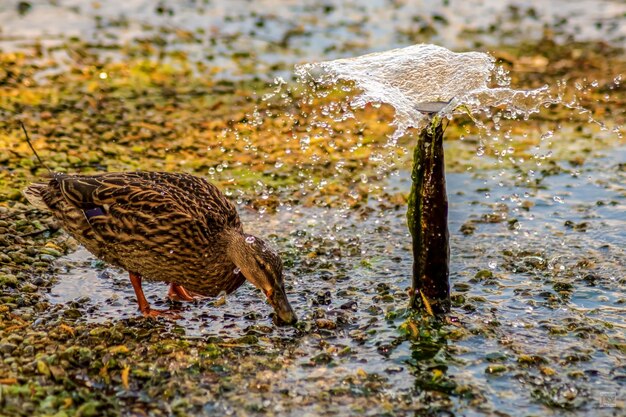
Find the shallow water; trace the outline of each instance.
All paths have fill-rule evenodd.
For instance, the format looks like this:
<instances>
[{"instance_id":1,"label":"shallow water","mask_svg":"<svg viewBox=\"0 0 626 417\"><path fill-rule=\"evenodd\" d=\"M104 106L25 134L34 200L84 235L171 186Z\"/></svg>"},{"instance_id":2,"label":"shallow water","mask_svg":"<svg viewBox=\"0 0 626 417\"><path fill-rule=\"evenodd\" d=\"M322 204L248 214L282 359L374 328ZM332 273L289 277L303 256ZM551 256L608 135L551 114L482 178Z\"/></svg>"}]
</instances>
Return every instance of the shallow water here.
<instances>
[{"instance_id":1,"label":"shallow water","mask_svg":"<svg viewBox=\"0 0 626 417\"><path fill-rule=\"evenodd\" d=\"M269 237L284 256L289 297L302 322L298 328L274 328L269 317L272 309L249 283L225 299L173 305L166 301L167 285L146 282L145 293L154 308L177 307L185 318L172 325L174 337L210 341L213 335L264 355L278 355L284 367L269 374L271 388L265 393L250 392L247 386L236 387L236 394L281 415L385 414L384 403L412 405L443 403L441 414L476 415L560 415L570 409L577 415L621 415L625 407L625 276L626 148L618 147L585 162L580 168L564 164L559 174L543 177L540 166L529 184L515 172L486 171L448 174L451 242L451 280L454 304L453 313L461 327L447 326L443 335L406 338L397 328L405 323L412 255L403 209L384 196L352 210L280 206L279 213L260 216L241 207L240 212L249 232ZM598 38L621 45L626 35L623 1L491 1L409 2L380 0L360 2L281 1L269 0L161 2L130 0L119 3L76 0L38 1L21 17L12 2L0 3L0 49L37 52L31 45L42 42L42 59L52 58L55 66L39 76L76 67L99 67L106 59L137 58L137 50L118 52L128 42L151 47L150 52L139 48L139 58L160 59L170 51L185 51L189 62L202 61L223 77L291 75L294 63L321 61L424 42L435 43L457 50L488 50L490 45L520 44L552 35L544 33L546 23L557 42ZM128 324L132 330L148 323L121 320L139 316L133 292L125 273L95 261L84 249L58 261L58 281L46 297L55 305L36 320L63 323L63 312L79 313L78 322ZM248 413L225 392L205 406L206 415ZM401 170L387 178L386 192L392 195L409 191L409 173ZM373 393L349 381L361 371L384 382L384 389ZM364 412L351 409L357 398L374 394L380 402ZM83 61L81 45L67 41L76 35L98 59ZM283 175L298 175L300 168L281 163ZM236 338L247 335L258 335L258 343L247 345ZM91 117L80 104L80 117ZM304 191L318 185L309 180ZM339 161L328 169L342 169ZM241 371L234 367L228 378ZM350 395L331 395L347 390Z\"/></svg>"},{"instance_id":2,"label":"shallow water","mask_svg":"<svg viewBox=\"0 0 626 417\"><path fill-rule=\"evenodd\" d=\"M338 323L337 329L320 334L300 333L291 328L273 328L269 318L270 308L248 283L220 304L213 300L181 305L183 320L178 321L188 338L219 336L233 338L249 334L292 340L297 346L295 353L283 353L294 361L283 369L277 387L291 386L298 395L313 395L336 386L344 378L361 369L378 374L389 383L383 395L391 399L409 398L426 385L433 367L440 367L445 381L471 387L471 392L485 400L468 408L467 401L459 397L454 408L469 415L496 411L517 416L521 406L528 413L559 415L560 407L586 410L594 415L612 415L616 401L624 396L626 373L621 352L616 346L625 344L624 308L626 231L623 226L626 203L626 173L620 163L626 159L626 147L586 162L578 177L565 173L544 178L544 189L533 191L513 185L500 186L486 174L451 174L447 176L450 205L451 257L451 280L455 305L452 314L460 319L463 336L426 345L401 339L397 330L407 301L406 290L410 285L411 250L403 209L382 209L376 201L369 202L373 213L360 219L357 213L298 208L260 217L240 209L248 231L266 237L271 230L273 240L289 264L286 277L289 297L301 320L308 326L320 317ZM126 274L108 267L94 267L94 260L83 249L60 261L69 271L60 275L49 296L52 303L68 303L79 298L84 321L98 322L139 315ZM165 284L145 283L146 295L154 307L167 308ZM391 178L386 190L407 192L410 183L407 171ZM532 205L527 212L508 197L526 192ZM479 220L473 234L463 235L459 228L470 220ZM329 345L337 348L328 358L322 356ZM505 366L491 374L486 371L493 365ZM348 410L337 403L335 412ZM490 198L485 198L485 188L490 188ZM303 410L315 414L314 406Z\"/></svg>"}]
</instances>

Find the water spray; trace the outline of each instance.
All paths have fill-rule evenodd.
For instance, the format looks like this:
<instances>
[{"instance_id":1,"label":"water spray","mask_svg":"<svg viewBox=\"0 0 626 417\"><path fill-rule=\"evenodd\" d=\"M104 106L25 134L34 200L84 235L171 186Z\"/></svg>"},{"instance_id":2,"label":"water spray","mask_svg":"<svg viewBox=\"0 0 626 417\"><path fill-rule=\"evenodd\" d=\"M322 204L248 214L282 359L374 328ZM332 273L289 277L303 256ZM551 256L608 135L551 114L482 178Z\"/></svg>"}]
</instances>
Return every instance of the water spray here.
<instances>
[{"instance_id":1,"label":"water spray","mask_svg":"<svg viewBox=\"0 0 626 417\"><path fill-rule=\"evenodd\" d=\"M411 307L435 315L447 314L450 309L448 205L443 147L444 135L444 123L459 114L466 114L476 122L471 113L485 111L491 107L505 107L513 117L526 117L538 111L541 106L554 101L546 87L534 90L517 90L509 88L506 72L495 65L495 59L488 54L477 52L456 53L440 46L423 44L356 57L303 65L296 67L296 73L301 80L313 78L317 82L331 86L341 81L351 81L360 92L351 102L352 107L359 108L371 103L387 103L396 110L393 124L396 128L390 138L389 144L395 147L399 138L410 132L419 132L413 155L412 182L407 209L407 224L412 237L413 271Z\"/></svg>"}]
</instances>

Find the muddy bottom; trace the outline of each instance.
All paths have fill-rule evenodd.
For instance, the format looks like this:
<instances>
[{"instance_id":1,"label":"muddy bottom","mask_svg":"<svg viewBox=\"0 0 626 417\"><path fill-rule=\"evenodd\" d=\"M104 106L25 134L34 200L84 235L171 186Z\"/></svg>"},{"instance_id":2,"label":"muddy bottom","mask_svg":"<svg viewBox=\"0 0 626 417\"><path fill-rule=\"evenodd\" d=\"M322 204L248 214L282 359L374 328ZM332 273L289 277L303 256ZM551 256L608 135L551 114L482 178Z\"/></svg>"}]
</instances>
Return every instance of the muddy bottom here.
<instances>
[{"instance_id":1,"label":"muddy bottom","mask_svg":"<svg viewBox=\"0 0 626 417\"><path fill-rule=\"evenodd\" d=\"M454 311L461 324L444 338L405 338L399 328L406 319L407 289L410 285L411 253L403 209L387 208L375 200L360 212L298 207L262 216L240 209L247 232L268 236L285 258L287 293L301 321L298 329L274 327L269 317L271 308L248 282L228 298L173 305L166 300L167 286L161 283L145 283L146 298L155 308L178 308L185 319L177 321L184 338L235 337L252 334L289 340L297 345L271 389L275 393L286 387L303 397L335 389L351 389L345 377L361 372L378 375L386 388L379 395L389 401L411 398L428 401L428 392L456 392L447 408L471 415L496 411L517 415L521 406L527 414L560 413L562 409L593 411L593 415L616 415L622 410L626 386L624 304L626 248L624 217L626 210L626 175L622 161L626 160L626 147L586 162L582 170L544 177L539 188L515 186L516 179L490 174L452 174L447 176L450 205L451 265ZM59 262L65 270L49 293L50 302L78 309L86 322L114 321L139 315L127 274L102 264L82 248ZM320 412L318 405L290 411L281 407L286 398L268 396L271 407L289 416ZM403 172L389 179L388 193L409 190L409 174ZM328 413L348 411L350 406L330 402L321 408ZM212 409L232 412L228 402L217 402ZM305 331L315 325L324 330L312 334ZM259 348L272 348L261 341ZM385 412L381 407L370 414Z\"/></svg>"}]
</instances>

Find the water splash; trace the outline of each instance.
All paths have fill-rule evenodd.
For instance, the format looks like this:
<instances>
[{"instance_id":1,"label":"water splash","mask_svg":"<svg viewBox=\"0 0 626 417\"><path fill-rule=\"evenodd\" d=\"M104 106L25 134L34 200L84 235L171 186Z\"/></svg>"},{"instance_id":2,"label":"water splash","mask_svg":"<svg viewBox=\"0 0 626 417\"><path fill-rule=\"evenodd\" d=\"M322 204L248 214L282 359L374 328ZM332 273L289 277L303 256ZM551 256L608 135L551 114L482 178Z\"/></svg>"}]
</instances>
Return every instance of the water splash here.
<instances>
[{"instance_id":1,"label":"water splash","mask_svg":"<svg viewBox=\"0 0 626 417\"><path fill-rule=\"evenodd\" d=\"M451 117L455 112L482 111L490 107L505 106L511 117L527 117L545 104L555 102L549 94L547 86L532 90L515 90L508 87L510 81L507 73L503 68L496 66L494 58L488 54L479 52L456 53L437 45L419 44L413 46L350 58L301 65L296 67L296 74L301 81L331 85L343 81L352 81L361 93L351 101L351 106L359 108L371 103L387 103L395 109L394 124L397 128L390 138L394 142L410 128L423 128L428 118L426 114L437 112L445 117Z\"/></svg>"}]
</instances>

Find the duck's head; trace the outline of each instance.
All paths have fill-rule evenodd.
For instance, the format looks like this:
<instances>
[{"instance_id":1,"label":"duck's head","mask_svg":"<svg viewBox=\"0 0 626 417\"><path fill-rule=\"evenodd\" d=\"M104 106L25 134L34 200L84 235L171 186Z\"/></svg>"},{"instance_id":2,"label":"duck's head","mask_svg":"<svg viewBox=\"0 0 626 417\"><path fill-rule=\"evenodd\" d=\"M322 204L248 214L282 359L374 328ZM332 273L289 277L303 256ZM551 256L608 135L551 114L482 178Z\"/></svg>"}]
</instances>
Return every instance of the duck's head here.
<instances>
[{"instance_id":1,"label":"duck's head","mask_svg":"<svg viewBox=\"0 0 626 417\"><path fill-rule=\"evenodd\" d=\"M229 257L241 271L246 279L263 292L274 309L279 324L293 324L297 322L297 318L286 296L284 285L282 260L276 252L260 238L237 232L235 236L231 235L231 239L228 250Z\"/></svg>"}]
</instances>

